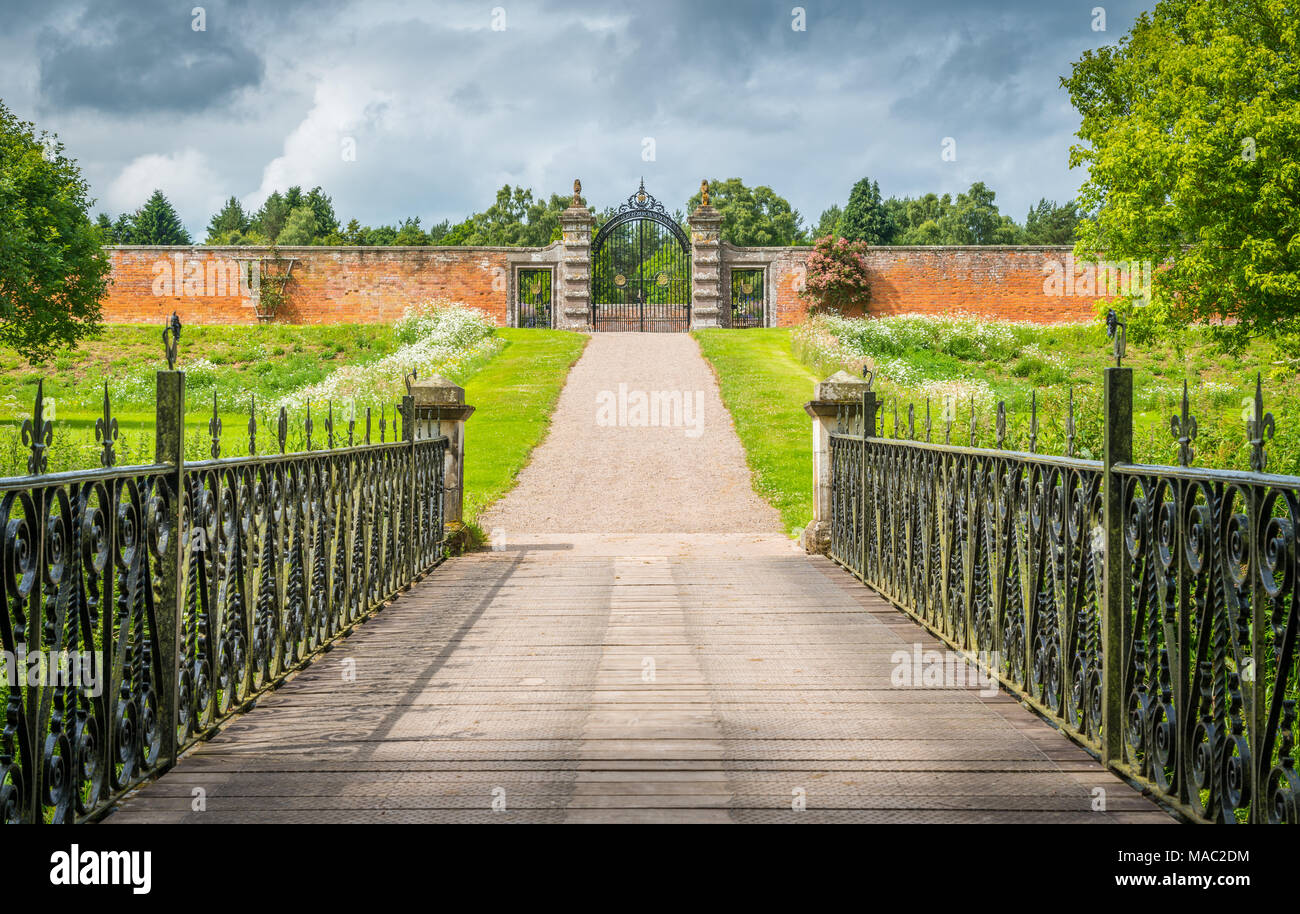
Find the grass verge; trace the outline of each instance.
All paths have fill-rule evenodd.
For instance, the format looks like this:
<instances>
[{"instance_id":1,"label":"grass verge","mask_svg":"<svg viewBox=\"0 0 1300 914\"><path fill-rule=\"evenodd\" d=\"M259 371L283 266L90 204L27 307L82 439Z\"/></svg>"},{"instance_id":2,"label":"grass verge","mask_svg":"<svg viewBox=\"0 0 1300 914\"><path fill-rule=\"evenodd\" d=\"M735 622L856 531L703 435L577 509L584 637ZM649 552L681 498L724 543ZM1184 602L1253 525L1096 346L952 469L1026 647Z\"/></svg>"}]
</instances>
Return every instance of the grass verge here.
<instances>
[{"instance_id":1,"label":"grass verge","mask_svg":"<svg viewBox=\"0 0 1300 914\"><path fill-rule=\"evenodd\" d=\"M780 512L787 531L801 531L812 518L812 449L809 419L802 405L812 397L815 374L792 355L789 329L707 329L692 332L717 376L724 404L730 412L747 457L756 491Z\"/></svg>"},{"instance_id":2,"label":"grass verge","mask_svg":"<svg viewBox=\"0 0 1300 914\"><path fill-rule=\"evenodd\" d=\"M508 343L505 349L466 383L466 402L477 409L466 425L465 520L472 526L484 510L513 487L519 473L549 427L551 415L569 371L584 350L588 337L580 333L529 329L500 329L497 334Z\"/></svg>"}]
</instances>

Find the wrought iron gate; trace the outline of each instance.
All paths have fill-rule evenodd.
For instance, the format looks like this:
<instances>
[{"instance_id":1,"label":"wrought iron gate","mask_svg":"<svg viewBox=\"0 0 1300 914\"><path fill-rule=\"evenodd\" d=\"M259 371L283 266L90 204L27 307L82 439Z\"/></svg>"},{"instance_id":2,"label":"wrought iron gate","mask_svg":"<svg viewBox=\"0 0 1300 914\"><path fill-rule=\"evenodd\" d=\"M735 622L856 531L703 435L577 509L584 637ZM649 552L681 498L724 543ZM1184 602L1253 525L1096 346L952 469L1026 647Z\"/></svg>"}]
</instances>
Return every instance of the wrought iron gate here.
<instances>
[{"instance_id":1,"label":"wrought iron gate","mask_svg":"<svg viewBox=\"0 0 1300 914\"><path fill-rule=\"evenodd\" d=\"M730 327L735 328L765 327L764 312L765 299L763 283L764 273L763 269L737 269L730 272Z\"/></svg>"},{"instance_id":2,"label":"wrought iron gate","mask_svg":"<svg viewBox=\"0 0 1300 914\"><path fill-rule=\"evenodd\" d=\"M523 328L551 328L553 324L552 291L552 271L548 269L531 269L519 269L517 276L516 305L516 326Z\"/></svg>"},{"instance_id":3,"label":"wrought iron gate","mask_svg":"<svg viewBox=\"0 0 1300 914\"><path fill-rule=\"evenodd\" d=\"M639 188L597 232L592 247L591 300L591 328L597 331L642 331L681 332L690 328L690 258L688 241L685 231L654 197L647 192L642 181Z\"/></svg>"}]
</instances>

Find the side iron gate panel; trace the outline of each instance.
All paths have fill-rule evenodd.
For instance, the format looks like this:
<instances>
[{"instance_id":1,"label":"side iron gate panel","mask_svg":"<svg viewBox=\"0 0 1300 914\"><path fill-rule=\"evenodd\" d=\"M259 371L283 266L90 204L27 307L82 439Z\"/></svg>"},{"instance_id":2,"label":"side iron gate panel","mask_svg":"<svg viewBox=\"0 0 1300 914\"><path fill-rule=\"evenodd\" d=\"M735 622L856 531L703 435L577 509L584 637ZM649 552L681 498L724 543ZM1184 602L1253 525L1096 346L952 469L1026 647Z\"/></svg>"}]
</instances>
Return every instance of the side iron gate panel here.
<instances>
[{"instance_id":1,"label":"side iron gate panel","mask_svg":"<svg viewBox=\"0 0 1300 914\"><path fill-rule=\"evenodd\" d=\"M690 328L690 260L688 240L685 231L654 197L646 192L643 181L640 187L601 228L592 243L591 326L595 331L638 331L681 332Z\"/></svg>"},{"instance_id":2,"label":"side iron gate panel","mask_svg":"<svg viewBox=\"0 0 1300 914\"><path fill-rule=\"evenodd\" d=\"M730 327L735 328L751 328L764 326L764 307L765 301L763 277L765 272L761 269L734 269L730 275Z\"/></svg>"},{"instance_id":3,"label":"side iron gate panel","mask_svg":"<svg viewBox=\"0 0 1300 914\"><path fill-rule=\"evenodd\" d=\"M530 269L519 269L517 276L516 305L516 326L522 328L540 328L547 329L553 327L552 288L552 271L548 269Z\"/></svg>"}]
</instances>

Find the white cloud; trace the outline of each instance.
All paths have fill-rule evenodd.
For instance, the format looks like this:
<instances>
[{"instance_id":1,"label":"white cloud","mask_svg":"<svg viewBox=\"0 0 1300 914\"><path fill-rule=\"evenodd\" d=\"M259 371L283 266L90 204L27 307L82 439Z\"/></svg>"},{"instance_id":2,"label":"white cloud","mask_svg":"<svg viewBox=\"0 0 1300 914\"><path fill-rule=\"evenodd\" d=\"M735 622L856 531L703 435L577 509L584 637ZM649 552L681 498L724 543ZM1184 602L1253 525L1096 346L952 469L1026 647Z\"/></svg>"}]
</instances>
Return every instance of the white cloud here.
<instances>
[{"instance_id":1,"label":"white cloud","mask_svg":"<svg viewBox=\"0 0 1300 914\"><path fill-rule=\"evenodd\" d=\"M274 191L298 185L308 188L319 185L329 189L346 183L355 164L344 157L343 141L352 139L358 160L369 152L365 147L365 136L381 125L391 97L388 93L366 88L366 80L357 78L355 74L333 72L315 87L313 105L307 115L285 138L283 152L265 166L258 191L244 200L246 207L256 208Z\"/></svg>"},{"instance_id":2,"label":"white cloud","mask_svg":"<svg viewBox=\"0 0 1300 914\"><path fill-rule=\"evenodd\" d=\"M184 213L215 212L224 200L221 183L202 152L190 146L174 153L140 155L126 165L108 187L104 201L115 212L131 212L143 205L155 189L161 189L178 211Z\"/></svg>"}]
</instances>

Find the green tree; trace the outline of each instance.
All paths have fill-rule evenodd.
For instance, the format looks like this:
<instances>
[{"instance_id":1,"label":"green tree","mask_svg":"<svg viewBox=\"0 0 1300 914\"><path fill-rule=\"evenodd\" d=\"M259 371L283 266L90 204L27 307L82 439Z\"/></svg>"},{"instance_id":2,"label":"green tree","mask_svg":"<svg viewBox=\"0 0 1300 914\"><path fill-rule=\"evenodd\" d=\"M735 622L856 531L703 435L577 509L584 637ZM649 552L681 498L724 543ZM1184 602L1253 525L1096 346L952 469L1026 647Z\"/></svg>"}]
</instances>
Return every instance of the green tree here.
<instances>
[{"instance_id":1,"label":"green tree","mask_svg":"<svg viewBox=\"0 0 1300 914\"><path fill-rule=\"evenodd\" d=\"M959 194L954 204L938 221L945 244L972 245L1015 244L1021 241L1021 230L1010 217L1000 214L995 202L996 194L982 182L975 182L966 193Z\"/></svg>"},{"instance_id":2,"label":"green tree","mask_svg":"<svg viewBox=\"0 0 1300 914\"><path fill-rule=\"evenodd\" d=\"M429 244L428 237L421 228L421 221L419 217L405 219L397 232L392 244L404 246L423 246Z\"/></svg>"},{"instance_id":3,"label":"green tree","mask_svg":"<svg viewBox=\"0 0 1300 914\"><path fill-rule=\"evenodd\" d=\"M316 217L312 207L304 203L291 211L275 241L276 245L310 245L316 237L317 229Z\"/></svg>"},{"instance_id":4,"label":"green tree","mask_svg":"<svg viewBox=\"0 0 1300 914\"><path fill-rule=\"evenodd\" d=\"M1077 203L1072 200L1060 205L1043 198L1028 211L1024 227L1024 240L1025 244L1044 245L1058 245L1073 244L1076 227L1080 219Z\"/></svg>"},{"instance_id":5,"label":"green tree","mask_svg":"<svg viewBox=\"0 0 1300 914\"><path fill-rule=\"evenodd\" d=\"M206 244L228 243L232 235L242 235L250 229L250 220L237 198L232 195L220 211L212 217L207 228Z\"/></svg>"},{"instance_id":6,"label":"green tree","mask_svg":"<svg viewBox=\"0 0 1300 914\"><path fill-rule=\"evenodd\" d=\"M155 190L141 210L136 213L132 221L132 243L143 245L187 245L192 243L191 237L183 225L175 209L160 190Z\"/></svg>"},{"instance_id":7,"label":"green tree","mask_svg":"<svg viewBox=\"0 0 1300 914\"><path fill-rule=\"evenodd\" d=\"M548 200L535 199L530 189L506 185L498 190L496 201L483 212L475 214L455 227L448 226L440 232L436 243L462 245L544 246L561 237L559 215L569 204L572 198L553 193Z\"/></svg>"},{"instance_id":8,"label":"green tree","mask_svg":"<svg viewBox=\"0 0 1300 914\"><path fill-rule=\"evenodd\" d=\"M1085 52L1062 82L1081 116L1080 143L1071 148L1070 164L1089 168L1079 201L1092 216L1079 223L1077 256L1101 256L1110 261L1146 261L1154 264L1149 307L1124 303L1133 340L1174 333L1190 322L1206 322L1221 344L1235 351L1257 336L1276 337L1289 351L1300 352L1300 114L1300 23L1293 0L1162 0L1116 45Z\"/></svg>"},{"instance_id":9,"label":"green tree","mask_svg":"<svg viewBox=\"0 0 1300 914\"><path fill-rule=\"evenodd\" d=\"M338 234L340 226L333 207L331 198L325 194L320 186L315 186L306 196L305 203L313 212L316 229L316 240L324 243L332 236Z\"/></svg>"},{"instance_id":10,"label":"green tree","mask_svg":"<svg viewBox=\"0 0 1300 914\"><path fill-rule=\"evenodd\" d=\"M975 182L966 193L958 194L955 202L949 194L939 195L930 193L918 198L888 199L883 205L895 224L891 243L907 245L983 245L1023 243L1023 232L1013 219L1000 213L995 201L997 195L982 182Z\"/></svg>"},{"instance_id":11,"label":"green tree","mask_svg":"<svg viewBox=\"0 0 1300 914\"><path fill-rule=\"evenodd\" d=\"M35 364L100 329L102 298L106 294L111 264L102 247L101 230L89 219L88 187L74 161L64 156L64 147L55 137L18 118L0 101L0 340Z\"/></svg>"},{"instance_id":12,"label":"green tree","mask_svg":"<svg viewBox=\"0 0 1300 914\"><path fill-rule=\"evenodd\" d=\"M284 196L277 191L273 191L268 197L252 221L252 229L264 236L272 243L276 241L291 211L291 207Z\"/></svg>"},{"instance_id":13,"label":"green tree","mask_svg":"<svg viewBox=\"0 0 1300 914\"><path fill-rule=\"evenodd\" d=\"M133 214L122 213L113 224L113 243L125 245L135 243L133 240L134 234L134 218Z\"/></svg>"},{"instance_id":14,"label":"green tree","mask_svg":"<svg viewBox=\"0 0 1300 914\"><path fill-rule=\"evenodd\" d=\"M738 246L765 246L798 244L805 241L802 216L768 186L747 187L739 177L722 181L709 181L711 203L723 216L721 239ZM688 202L687 211L693 211L702 201L698 191Z\"/></svg>"},{"instance_id":15,"label":"green tree","mask_svg":"<svg viewBox=\"0 0 1300 914\"><path fill-rule=\"evenodd\" d=\"M839 234L850 241L860 241L870 245L886 244L891 240L895 230L888 210L882 202L878 183L864 177L854 185L839 225Z\"/></svg>"},{"instance_id":16,"label":"green tree","mask_svg":"<svg viewBox=\"0 0 1300 914\"><path fill-rule=\"evenodd\" d=\"M841 207L837 204L834 204L822 212L814 233L814 238L833 237L839 237L839 224L843 214Z\"/></svg>"}]
</instances>

